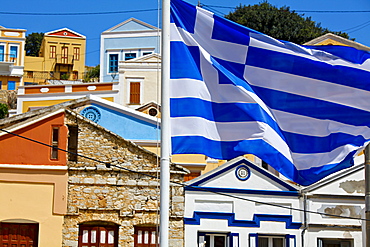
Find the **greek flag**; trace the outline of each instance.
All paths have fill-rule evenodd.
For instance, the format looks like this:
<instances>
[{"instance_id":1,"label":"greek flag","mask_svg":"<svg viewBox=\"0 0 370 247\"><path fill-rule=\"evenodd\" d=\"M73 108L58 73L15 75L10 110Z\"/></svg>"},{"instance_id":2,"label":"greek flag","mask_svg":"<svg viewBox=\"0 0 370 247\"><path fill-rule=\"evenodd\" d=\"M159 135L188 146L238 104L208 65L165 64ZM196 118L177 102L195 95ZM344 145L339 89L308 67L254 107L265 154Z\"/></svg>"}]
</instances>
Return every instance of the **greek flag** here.
<instances>
[{"instance_id":1,"label":"greek flag","mask_svg":"<svg viewBox=\"0 0 370 247\"><path fill-rule=\"evenodd\" d=\"M170 102L172 154L203 154L209 157L228 160L241 155L252 154L262 159L288 178L302 185L309 185L335 172L353 165L353 159L368 143L370 139L370 54L350 47L338 46L322 46L308 47L278 40L215 15L208 11L179 0L171 0L171 43Z\"/></svg>"}]
</instances>

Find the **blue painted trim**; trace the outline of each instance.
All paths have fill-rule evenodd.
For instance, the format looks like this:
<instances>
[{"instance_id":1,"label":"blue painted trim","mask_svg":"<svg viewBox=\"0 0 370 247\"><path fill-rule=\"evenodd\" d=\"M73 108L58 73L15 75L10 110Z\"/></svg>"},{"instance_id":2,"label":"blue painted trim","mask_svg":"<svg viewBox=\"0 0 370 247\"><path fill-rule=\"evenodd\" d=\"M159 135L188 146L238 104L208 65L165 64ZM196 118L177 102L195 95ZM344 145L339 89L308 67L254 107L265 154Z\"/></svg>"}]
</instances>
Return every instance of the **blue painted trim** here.
<instances>
[{"instance_id":1,"label":"blue painted trim","mask_svg":"<svg viewBox=\"0 0 370 247\"><path fill-rule=\"evenodd\" d=\"M242 181L246 181L251 175L251 171L250 170L247 166L243 164L244 165L239 165L235 170L235 174L238 179ZM238 172L239 168L240 170L241 168L245 168L247 170L248 174L245 178L240 177L239 173Z\"/></svg>"},{"instance_id":2,"label":"blue painted trim","mask_svg":"<svg viewBox=\"0 0 370 247\"><path fill-rule=\"evenodd\" d=\"M254 190L244 189L228 188L212 187L192 186L185 186L185 190L188 191L209 192L233 193L244 194L252 194L263 195L284 196L295 197L299 197L299 192L297 191L283 191L263 190Z\"/></svg>"},{"instance_id":3,"label":"blue painted trim","mask_svg":"<svg viewBox=\"0 0 370 247\"><path fill-rule=\"evenodd\" d=\"M214 173L204 177L204 178L194 182L188 185L194 186L198 186L203 183L216 177L227 171L236 167L243 164L248 166L252 169L255 170L268 178L291 191L297 191L297 189L278 178L274 176L268 172L263 168L257 166L250 162L246 159L244 159L236 162L227 166L224 168Z\"/></svg>"},{"instance_id":4,"label":"blue painted trim","mask_svg":"<svg viewBox=\"0 0 370 247\"><path fill-rule=\"evenodd\" d=\"M200 225L200 219L222 219L228 221L228 226L239 227L251 227L260 228L260 221L265 221L286 222L286 229L299 229L303 223L297 222L292 222L292 215L283 215L261 214L256 214L253 216L253 220L235 220L235 213L230 213L208 212L201 212L195 211L192 218L184 218L184 223L187 225Z\"/></svg>"},{"instance_id":5,"label":"blue painted trim","mask_svg":"<svg viewBox=\"0 0 370 247\"><path fill-rule=\"evenodd\" d=\"M288 240L287 246L290 247L296 247L296 236L294 235L287 235L287 242ZM294 246L290 246L290 239L294 239Z\"/></svg>"},{"instance_id":6,"label":"blue painted trim","mask_svg":"<svg viewBox=\"0 0 370 247\"><path fill-rule=\"evenodd\" d=\"M266 234L254 233L250 233L249 236L249 244L251 244L251 238L253 237L255 238L254 243L255 241L255 246L258 246L259 242L259 238L257 237L262 236L271 237L275 236L284 237L285 241L285 246L288 247L296 247L296 237L295 235L283 234L277 234L279 235L271 234ZM290 239L294 239L294 246L291 246L290 243Z\"/></svg>"}]
</instances>

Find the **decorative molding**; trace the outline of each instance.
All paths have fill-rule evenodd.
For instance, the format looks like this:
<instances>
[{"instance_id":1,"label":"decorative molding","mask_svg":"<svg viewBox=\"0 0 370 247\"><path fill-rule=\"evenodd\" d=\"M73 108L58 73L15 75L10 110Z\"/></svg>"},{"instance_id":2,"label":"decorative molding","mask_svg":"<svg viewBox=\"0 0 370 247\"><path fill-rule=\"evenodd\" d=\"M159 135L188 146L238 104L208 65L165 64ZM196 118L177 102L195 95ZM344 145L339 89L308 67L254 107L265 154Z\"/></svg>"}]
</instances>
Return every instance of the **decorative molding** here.
<instances>
[{"instance_id":1,"label":"decorative molding","mask_svg":"<svg viewBox=\"0 0 370 247\"><path fill-rule=\"evenodd\" d=\"M184 225L200 225L200 220L203 219L228 220L228 227L249 227L260 228L260 221L286 222L286 229L298 229L302 226L302 222L292 222L292 215L283 215L261 214L254 214L253 220L239 220L235 219L235 213L230 213L208 212L194 212L193 218L184 218Z\"/></svg>"}]
</instances>

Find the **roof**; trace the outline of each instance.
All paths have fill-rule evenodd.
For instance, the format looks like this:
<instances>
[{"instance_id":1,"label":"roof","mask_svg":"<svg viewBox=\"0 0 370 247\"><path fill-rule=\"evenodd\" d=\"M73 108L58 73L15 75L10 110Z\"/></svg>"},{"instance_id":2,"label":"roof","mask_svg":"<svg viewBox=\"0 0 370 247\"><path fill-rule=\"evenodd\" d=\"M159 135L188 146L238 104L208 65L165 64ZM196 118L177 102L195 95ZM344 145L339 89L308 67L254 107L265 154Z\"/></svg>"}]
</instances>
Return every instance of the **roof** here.
<instances>
[{"instance_id":1,"label":"roof","mask_svg":"<svg viewBox=\"0 0 370 247\"><path fill-rule=\"evenodd\" d=\"M233 193L256 194L268 195L289 196L299 196L300 187L294 185L276 176L270 172L247 159L241 156L230 161L202 175L187 182L188 187L185 190L197 190L197 188L207 188L207 191L217 191L225 193ZM239 176L238 169L243 166L248 175L244 178Z\"/></svg>"},{"instance_id":2,"label":"roof","mask_svg":"<svg viewBox=\"0 0 370 247\"><path fill-rule=\"evenodd\" d=\"M66 28L63 28L51 31L45 33L44 36L57 36L62 37L77 38L81 38L86 39L86 36L83 35L65 27ZM64 34L65 31L68 34Z\"/></svg>"},{"instance_id":3,"label":"roof","mask_svg":"<svg viewBox=\"0 0 370 247\"><path fill-rule=\"evenodd\" d=\"M103 32L103 34L106 33L110 33L114 31L120 31L125 32L125 31L129 32L134 31L147 31L151 30L156 31L160 30L160 29L147 23L146 23L135 18L130 18L114 26ZM144 28L145 29L137 30L124 30L121 28L131 22L134 22L138 24Z\"/></svg>"},{"instance_id":4,"label":"roof","mask_svg":"<svg viewBox=\"0 0 370 247\"><path fill-rule=\"evenodd\" d=\"M155 157L158 156L154 153L149 151L142 147L137 145L133 142L125 139L109 130L90 120L82 116L73 110L78 107L83 106L92 102L98 102L98 99L90 100L90 96L55 105L46 107L10 117L4 119L0 119L0 128L8 131L12 131L26 127L36 123L36 122L41 121L47 118L63 112L74 115L82 121L84 121L93 126L114 136L114 138L118 139L126 143L130 146L139 149L144 152ZM171 163L172 168L170 172L179 172L185 174L190 173L190 171L183 167L177 164ZM136 112L140 115L145 115L146 117L153 118L144 113ZM0 135L7 134L0 130Z\"/></svg>"},{"instance_id":5,"label":"roof","mask_svg":"<svg viewBox=\"0 0 370 247\"><path fill-rule=\"evenodd\" d=\"M312 40L304 44L305 45L322 45L319 43L321 43L327 40L333 40L343 44L344 45L348 46L361 50L370 51L370 47L368 47L359 43L331 33L327 33Z\"/></svg>"}]
</instances>

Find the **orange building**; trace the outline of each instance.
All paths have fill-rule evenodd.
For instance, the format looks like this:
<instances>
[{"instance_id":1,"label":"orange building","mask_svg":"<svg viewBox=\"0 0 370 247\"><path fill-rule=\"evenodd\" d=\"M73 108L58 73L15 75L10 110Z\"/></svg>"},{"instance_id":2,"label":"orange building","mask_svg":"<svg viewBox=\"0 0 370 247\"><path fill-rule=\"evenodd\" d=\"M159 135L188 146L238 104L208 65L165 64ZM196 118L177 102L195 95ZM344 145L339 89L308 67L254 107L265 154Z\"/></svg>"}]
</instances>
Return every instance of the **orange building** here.
<instances>
[{"instance_id":1,"label":"orange building","mask_svg":"<svg viewBox=\"0 0 370 247\"><path fill-rule=\"evenodd\" d=\"M27 139L21 138L0 130L0 223L1 226L0 246L60 246L62 239L61 235L63 219L67 209L67 183L68 179L66 163L67 159L66 154L59 151L55 147L66 148L67 128L64 124L64 111L56 111L41 117L27 115L19 117L4 119L0 121L0 128L18 135L52 145L54 148L38 144ZM14 124L21 120L20 124Z\"/></svg>"}]
</instances>

